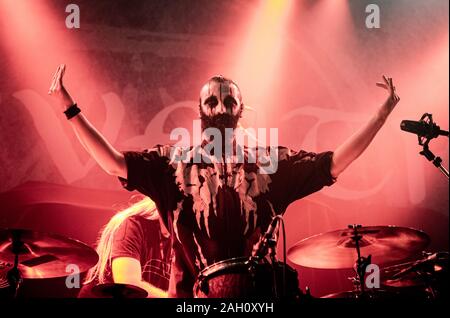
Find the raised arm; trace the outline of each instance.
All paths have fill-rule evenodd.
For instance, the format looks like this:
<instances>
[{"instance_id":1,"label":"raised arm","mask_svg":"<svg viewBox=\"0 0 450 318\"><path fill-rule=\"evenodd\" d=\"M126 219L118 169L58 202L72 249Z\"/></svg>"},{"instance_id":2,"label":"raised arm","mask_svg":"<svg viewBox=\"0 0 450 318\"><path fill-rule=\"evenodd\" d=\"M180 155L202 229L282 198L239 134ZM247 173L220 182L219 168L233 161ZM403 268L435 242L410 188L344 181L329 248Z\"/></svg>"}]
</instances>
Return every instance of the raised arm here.
<instances>
[{"instance_id":1,"label":"raised arm","mask_svg":"<svg viewBox=\"0 0 450 318\"><path fill-rule=\"evenodd\" d=\"M123 178L127 178L127 170L123 154L115 149L88 120L82 113L80 113L68 120L70 123L78 139L86 150L100 166L105 171L111 175L118 176ZM48 94L54 96L58 104L62 107L63 112L75 103L74 101L63 84L63 78L65 71L65 65L61 64L57 69L52 81Z\"/></svg>"},{"instance_id":2,"label":"raised arm","mask_svg":"<svg viewBox=\"0 0 450 318\"><path fill-rule=\"evenodd\" d=\"M387 90L389 94L387 99L375 114L368 122L334 151L331 167L331 175L336 178L341 173L356 159L363 153L385 122L388 116L400 99L396 92L395 86L393 85L392 78L383 77L384 83L377 83L377 86L381 87Z\"/></svg>"}]
</instances>

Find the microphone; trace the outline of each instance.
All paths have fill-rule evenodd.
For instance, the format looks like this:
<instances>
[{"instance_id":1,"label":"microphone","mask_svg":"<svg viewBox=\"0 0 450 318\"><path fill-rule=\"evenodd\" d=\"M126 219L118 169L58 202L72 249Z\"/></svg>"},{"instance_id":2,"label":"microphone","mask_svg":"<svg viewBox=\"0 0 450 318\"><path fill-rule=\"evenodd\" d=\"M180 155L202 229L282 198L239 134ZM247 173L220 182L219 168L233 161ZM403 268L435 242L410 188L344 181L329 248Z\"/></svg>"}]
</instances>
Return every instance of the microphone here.
<instances>
[{"instance_id":1,"label":"microphone","mask_svg":"<svg viewBox=\"0 0 450 318\"><path fill-rule=\"evenodd\" d=\"M440 127L433 122L432 114L426 113L422 115L419 121L403 120L400 126L401 130L415 134L418 136L418 142L420 146L423 146L423 150L419 153L422 155L435 166L449 179L449 174L448 170L444 168L441 163L442 161L441 157L437 157L429 150L429 142L433 139L439 136L449 136L449 131L445 131L440 129Z\"/></svg>"},{"instance_id":2,"label":"microphone","mask_svg":"<svg viewBox=\"0 0 450 318\"><path fill-rule=\"evenodd\" d=\"M274 233L277 227L279 221L279 217L275 216L276 217L273 217L271 222L268 228L264 234L260 237L260 239L256 245L254 246L251 257L254 258L260 259L264 257L267 253L268 251L269 239L273 239Z\"/></svg>"},{"instance_id":3,"label":"microphone","mask_svg":"<svg viewBox=\"0 0 450 318\"><path fill-rule=\"evenodd\" d=\"M400 126L401 130L418 135L418 137L424 137L430 139L436 138L441 135L444 136L450 136L448 131L441 130L439 126L432 122L427 122L422 119L420 121L404 120L402 121Z\"/></svg>"}]
</instances>

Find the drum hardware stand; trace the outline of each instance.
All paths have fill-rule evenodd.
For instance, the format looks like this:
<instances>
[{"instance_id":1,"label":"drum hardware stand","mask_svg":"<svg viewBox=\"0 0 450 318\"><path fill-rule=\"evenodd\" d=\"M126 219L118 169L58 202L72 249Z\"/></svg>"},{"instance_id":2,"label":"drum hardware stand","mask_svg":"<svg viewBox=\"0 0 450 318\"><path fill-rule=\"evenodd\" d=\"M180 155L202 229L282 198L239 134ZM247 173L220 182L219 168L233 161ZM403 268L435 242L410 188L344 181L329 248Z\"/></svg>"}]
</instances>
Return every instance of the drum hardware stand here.
<instances>
[{"instance_id":1,"label":"drum hardware stand","mask_svg":"<svg viewBox=\"0 0 450 318\"><path fill-rule=\"evenodd\" d=\"M427 294L429 299L433 300L437 298L436 292L433 286L434 282L433 277L426 269L430 270L430 268L435 266L426 262L429 260L436 259L439 257L438 253L430 253L423 251L422 254L423 259L415 262L407 268L400 271L392 277L396 279L405 275L409 273L414 272L420 277L423 282L425 287L425 291Z\"/></svg>"},{"instance_id":2,"label":"drum hardware stand","mask_svg":"<svg viewBox=\"0 0 450 318\"><path fill-rule=\"evenodd\" d=\"M421 272L420 269L420 265L419 267L419 271L416 271L417 274L422 277L425 284L425 290L429 298L429 299L433 300L437 299L438 295L436 293L433 276L426 272L427 271ZM423 257L426 257L427 260L432 259L434 256L437 260L439 257L439 253L428 253L424 251L422 253ZM434 270L434 265L430 265L433 267L433 272Z\"/></svg>"},{"instance_id":3,"label":"drum hardware stand","mask_svg":"<svg viewBox=\"0 0 450 318\"><path fill-rule=\"evenodd\" d=\"M264 258L257 255L251 255L247 262L249 264L248 271L251 277L252 285L253 289L256 289L256 279L255 281L256 273L256 267L260 259Z\"/></svg>"},{"instance_id":4,"label":"drum hardware stand","mask_svg":"<svg viewBox=\"0 0 450 318\"><path fill-rule=\"evenodd\" d=\"M418 272L418 274L422 279L424 282L425 286L425 290L428 299L432 300L436 299L436 293L433 287L433 281L430 275L431 274L426 273Z\"/></svg>"},{"instance_id":5,"label":"drum hardware stand","mask_svg":"<svg viewBox=\"0 0 450 318\"><path fill-rule=\"evenodd\" d=\"M259 245L258 243L257 253L252 253L248 261L249 266L248 270L251 276L253 283L253 288L257 288L256 284L255 286L256 280L254 279L256 276L256 267L260 261L264 261L266 257L269 253L272 268L274 285L274 289L275 297L278 297L278 293L276 285L276 272L274 266L276 263L277 258L276 257L276 250L277 240L273 237L269 238L263 238Z\"/></svg>"},{"instance_id":6,"label":"drum hardware stand","mask_svg":"<svg viewBox=\"0 0 450 318\"><path fill-rule=\"evenodd\" d=\"M272 219L267 231L262 235L258 243L255 245L251 255L247 262L250 265L248 269L253 281L253 287L256 287L254 278L255 276L256 265L263 260L268 261L265 256L269 255L270 260L270 264L272 268L273 280L273 291L276 298L280 297L277 282L277 267L278 261L276 255L276 248L278 240L277 230L278 230L280 221L282 222L283 238L285 239L284 223L282 217L276 214ZM286 261L285 240L284 243L284 262L282 276L283 283L282 286L282 297L286 297L286 266L285 259Z\"/></svg>"},{"instance_id":7,"label":"drum hardware stand","mask_svg":"<svg viewBox=\"0 0 450 318\"><path fill-rule=\"evenodd\" d=\"M279 296L277 285L276 269L275 267L277 263L276 250L277 240L273 237L269 239L268 238L268 243L267 243L269 251L269 256L271 260L272 271L273 275L273 281L274 295L277 299ZM282 296L285 296L285 287L283 284L283 292ZM284 270L283 273L284 275Z\"/></svg>"},{"instance_id":8,"label":"drum hardware stand","mask_svg":"<svg viewBox=\"0 0 450 318\"><path fill-rule=\"evenodd\" d=\"M254 279L256 275L255 270L256 272L256 266L260 261L264 260L268 254L270 258L270 264L272 268L273 277L274 295L278 299L277 281L275 264L277 263L276 251L277 239L274 238L274 236L272 236L268 238L263 238L260 243L257 247L257 252L252 254L248 261L250 265L248 269L252 278L253 283L253 287L256 288L255 284L256 280ZM285 286L283 286L283 297L284 295ZM284 271L282 275L285 275Z\"/></svg>"},{"instance_id":9,"label":"drum hardware stand","mask_svg":"<svg viewBox=\"0 0 450 318\"><path fill-rule=\"evenodd\" d=\"M362 235L359 236L358 229L362 227L361 225L354 224L348 226L349 229L353 229L353 234L351 238L355 243L355 247L357 252L357 260L355 264L355 268L356 276L350 278L352 281L356 292L361 296L365 294L365 279L364 281L367 266L371 264L371 254L367 257L361 257L360 250L359 242L362 238Z\"/></svg>"},{"instance_id":10,"label":"drum hardware stand","mask_svg":"<svg viewBox=\"0 0 450 318\"><path fill-rule=\"evenodd\" d=\"M13 298L17 298L18 292L22 282L23 282L22 276L20 270L18 269L19 261L19 255L21 251L24 244L20 239L20 231L12 231L12 252L14 255L14 264L13 268L8 271L7 275L7 279L10 286L13 292Z\"/></svg>"}]
</instances>

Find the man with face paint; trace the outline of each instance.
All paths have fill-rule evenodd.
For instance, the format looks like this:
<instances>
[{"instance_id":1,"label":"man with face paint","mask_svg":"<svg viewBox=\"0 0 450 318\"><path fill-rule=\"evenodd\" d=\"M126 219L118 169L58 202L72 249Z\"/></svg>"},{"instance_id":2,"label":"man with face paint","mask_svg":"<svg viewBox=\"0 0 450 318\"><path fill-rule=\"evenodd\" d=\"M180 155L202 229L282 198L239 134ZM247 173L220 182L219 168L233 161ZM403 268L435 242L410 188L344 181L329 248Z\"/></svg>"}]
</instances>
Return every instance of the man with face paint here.
<instances>
[{"instance_id":1,"label":"man with face paint","mask_svg":"<svg viewBox=\"0 0 450 318\"><path fill-rule=\"evenodd\" d=\"M278 146L278 169L269 175L260 173L258 163L205 160L198 162L193 160L195 151L204 149L212 140L204 140L200 147L192 147L186 152L187 160L173 160L178 150L169 145L159 146L138 152L134 151L120 152L114 149L83 115L65 88L62 81L65 65L60 65L57 70L49 91L59 102L83 146L108 174L116 176L127 190L137 190L155 201L162 220L171 233L174 255L168 296L177 297L192 297L195 280L198 273L207 266L223 260L250 255L262 232L266 230L273 216L283 214L291 203L334 183L336 179L368 146L399 100L391 78L383 77L383 83L376 84L388 91L386 100L366 124L333 152L314 153L301 150L295 151ZM203 129L216 128L222 133L223 144L234 142L233 135L227 141L223 132L228 128L236 128L244 106L238 86L232 81L221 76L211 78L201 89L199 110ZM202 153L207 157L214 157L208 153ZM249 151L244 147L244 154Z\"/></svg>"},{"instance_id":2,"label":"man with face paint","mask_svg":"<svg viewBox=\"0 0 450 318\"><path fill-rule=\"evenodd\" d=\"M200 118L202 122L202 130L209 128L216 128L224 132L226 127L236 129L238 121L242 114L243 108L242 98L238 87L234 82L221 76L215 76L210 79L203 87L200 92L199 106Z\"/></svg>"}]
</instances>

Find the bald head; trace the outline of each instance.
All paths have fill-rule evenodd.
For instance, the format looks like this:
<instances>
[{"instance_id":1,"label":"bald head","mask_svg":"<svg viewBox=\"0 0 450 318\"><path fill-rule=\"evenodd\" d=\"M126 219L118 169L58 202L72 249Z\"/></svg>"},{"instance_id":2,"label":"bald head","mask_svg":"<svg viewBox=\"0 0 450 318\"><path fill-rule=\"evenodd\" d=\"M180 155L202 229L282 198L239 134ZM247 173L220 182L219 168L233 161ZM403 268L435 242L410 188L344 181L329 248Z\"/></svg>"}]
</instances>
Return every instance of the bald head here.
<instances>
[{"instance_id":1,"label":"bald head","mask_svg":"<svg viewBox=\"0 0 450 318\"><path fill-rule=\"evenodd\" d=\"M200 112L209 117L221 114L228 114L234 116L240 116L243 107L242 98L239 88L233 81L222 76L214 76L205 83L200 92Z\"/></svg>"}]
</instances>

